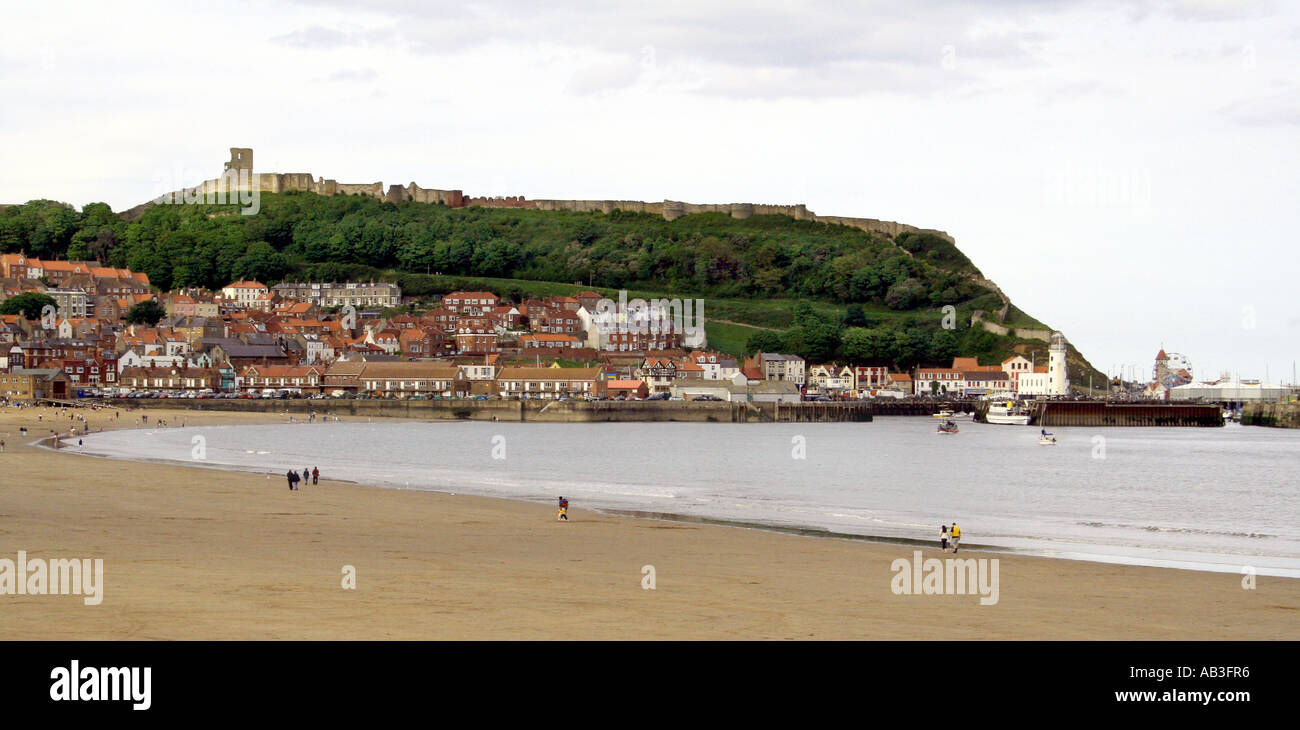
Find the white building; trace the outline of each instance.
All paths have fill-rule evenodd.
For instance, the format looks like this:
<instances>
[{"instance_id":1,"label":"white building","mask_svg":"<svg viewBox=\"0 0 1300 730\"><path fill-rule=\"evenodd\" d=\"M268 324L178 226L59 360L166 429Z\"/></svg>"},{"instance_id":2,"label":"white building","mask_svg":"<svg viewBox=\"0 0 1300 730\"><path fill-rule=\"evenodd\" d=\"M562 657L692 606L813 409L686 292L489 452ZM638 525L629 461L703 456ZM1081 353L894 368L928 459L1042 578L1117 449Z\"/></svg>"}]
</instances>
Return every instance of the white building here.
<instances>
[{"instance_id":1,"label":"white building","mask_svg":"<svg viewBox=\"0 0 1300 730\"><path fill-rule=\"evenodd\" d=\"M222 288L221 295L225 298L234 302L244 308L252 307L261 296L269 292L268 288L259 282L242 280L230 284Z\"/></svg>"},{"instance_id":2,"label":"white building","mask_svg":"<svg viewBox=\"0 0 1300 730\"><path fill-rule=\"evenodd\" d=\"M1235 403L1250 401L1274 401L1291 393L1291 389L1284 385L1262 383L1257 380L1221 380L1214 383L1190 383L1169 389L1167 399L1172 401L1200 399L1205 401Z\"/></svg>"},{"instance_id":3,"label":"white building","mask_svg":"<svg viewBox=\"0 0 1300 730\"><path fill-rule=\"evenodd\" d=\"M1067 395L1069 391L1069 383L1066 368L1066 340L1061 332L1053 332L1049 349L1049 363L1044 371L1036 367L1032 373L1020 369L1016 378L1016 388L1019 395L1048 396Z\"/></svg>"}]
</instances>

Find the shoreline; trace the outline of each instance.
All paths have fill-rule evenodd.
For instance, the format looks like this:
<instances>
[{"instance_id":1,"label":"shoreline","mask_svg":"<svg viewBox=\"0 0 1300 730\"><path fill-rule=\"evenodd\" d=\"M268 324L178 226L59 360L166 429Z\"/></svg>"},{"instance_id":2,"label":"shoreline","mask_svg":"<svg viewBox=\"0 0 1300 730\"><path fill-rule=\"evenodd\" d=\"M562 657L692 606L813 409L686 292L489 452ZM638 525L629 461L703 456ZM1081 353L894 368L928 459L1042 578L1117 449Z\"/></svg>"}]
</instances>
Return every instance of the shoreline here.
<instances>
[{"instance_id":1,"label":"shoreline","mask_svg":"<svg viewBox=\"0 0 1300 730\"><path fill-rule=\"evenodd\" d=\"M1270 555L1165 549L1063 540L1058 547L1024 547L979 543L963 543L963 548L973 552L1037 557L1053 560L1064 560L1225 574L1243 575L1243 565L1282 560L1287 558ZM587 507L591 512L632 518L763 531L794 536L855 541L929 549L937 548L937 540L896 535L846 532L812 525L775 523L758 520L739 520L684 513L609 507ZM201 462L81 451L75 446L56 449L41 442L37 447L52 451L102 459L263 475L282 478L285 474L260 467L247 467L229 463ZM477 492L471 486L462 491L436 486L400 486L394 483L333 478L332 482L370 489L427 492L444 495L481 497L541 505L549 502L524 496L504 496ZM1300 569L1277 566L1256 566L1252 567L1257 575L1288 579L1300 579ZM425 423L422 419L395 417L380 417L386 420ZM228 424L227 427L245 425L305 425L276 422L269 424ZM373 423L373 417L363 416L365 423ZM1128 554L1106 550L1128 550ZM1203 555L1208 559L1198 560L1196 555ZM1230 559L1217 562L1208 558ZM1020 538L1028 541L1042 538Z\"/></svg>"},{"instance_id":2,"label":"shoreline","mask_svg":"<svg viewBox=\"0 0 1300 730\"><path fill-rule=\"evenodd\" d=\"M1240 575L1074 561L972 550L971 558L997 558L1001 565L1000 601L985 607L972 595L898 595L890 590L891 565L900 559L949 557L935 547L853 539L806 539L773 530L654 519L576 509L569 523L556 522L552 506L517 499L362 486L328 480L293 493L271 475L104 458L63 459L51 449L11 443L0 458L8 478L0 494L0 557L25 549L33 557L103 557L106 575L103 604L86 608L76 596L0 596L6 617L0 639L810 639L1299 639L1300 582L1263 576L1247 591ZM279 423L275 417L187 413L191 426ZM36 410L0 409L0 432L12 433L20 423L46 430L58 420L37 424ZM129 420L114 423L111 410L88 415L92 429L129 426ZM358 590L340 589L340 566L357 569ZM658 574L654 591L642 586L646 566Z\"/></svg>"}]
</instances>

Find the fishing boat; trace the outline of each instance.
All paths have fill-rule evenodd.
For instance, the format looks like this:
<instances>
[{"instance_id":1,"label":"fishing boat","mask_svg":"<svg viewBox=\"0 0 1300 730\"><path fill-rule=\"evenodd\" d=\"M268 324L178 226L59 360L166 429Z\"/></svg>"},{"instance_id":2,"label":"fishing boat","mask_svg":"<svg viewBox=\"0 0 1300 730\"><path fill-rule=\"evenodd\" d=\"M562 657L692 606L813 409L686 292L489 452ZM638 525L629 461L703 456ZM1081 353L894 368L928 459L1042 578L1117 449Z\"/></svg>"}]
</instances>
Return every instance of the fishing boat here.
<instances>
[{"instance_id":1,"label":"fishing boat","mask_svg":"<svg viewBox=\"0 0 1300 730\"><path fill-rule=\"evenodd\" d=\"M953 434L960 433L957 424L951 421L946 421L945 423L939 424L937 432L941 434Z\"/></svg>"},{"instance_id":2,"label":"fishing boat","mask_svg":"<svg viewBox=\"0 0 1300 730\"><path fill-rule=\"evenodd\" d=\"M990 404L986 417L986 421L991 424L1006 425L1029 425L1030 421L1029 414L1017 408L1013 400L998 404Z\"/></svg>"}]
</instances>

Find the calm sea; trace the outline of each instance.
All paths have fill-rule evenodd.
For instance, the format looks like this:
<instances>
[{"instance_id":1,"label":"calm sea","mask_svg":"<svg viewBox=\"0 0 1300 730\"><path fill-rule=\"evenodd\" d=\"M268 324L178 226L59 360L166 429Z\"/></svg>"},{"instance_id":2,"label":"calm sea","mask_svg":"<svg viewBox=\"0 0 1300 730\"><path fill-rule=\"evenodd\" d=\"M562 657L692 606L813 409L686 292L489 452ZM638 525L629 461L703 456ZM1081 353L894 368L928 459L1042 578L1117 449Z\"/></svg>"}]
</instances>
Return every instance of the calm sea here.
<instances>
[{"instance_id":1,"label":"calm sea","mask_svg":"<svg viewBox=\"0 0 1300 730\"><path fill-rule=\"evenodd\" d=\"M646 511L786 528L812 528L844 534L937 541L941 524L960 523L964 542L1066 558L1155 565L1300 577L1300 494L1295 481L1300 459L1300 431L1230 425L1224 428L1057 428L1058 446L1039 446L1036 428L963 423L958 435L937 435L935 418L881 418L871 423L795 424L535 424L464 422L329 423L114 431L86 437L85 452L125 458L191 462L201 436L206 465L274 472L282 489L284 471L316 466L327 477L380 486L499 496L551 504L562 494L577 508Z\"/></svg>"}]
</instances>

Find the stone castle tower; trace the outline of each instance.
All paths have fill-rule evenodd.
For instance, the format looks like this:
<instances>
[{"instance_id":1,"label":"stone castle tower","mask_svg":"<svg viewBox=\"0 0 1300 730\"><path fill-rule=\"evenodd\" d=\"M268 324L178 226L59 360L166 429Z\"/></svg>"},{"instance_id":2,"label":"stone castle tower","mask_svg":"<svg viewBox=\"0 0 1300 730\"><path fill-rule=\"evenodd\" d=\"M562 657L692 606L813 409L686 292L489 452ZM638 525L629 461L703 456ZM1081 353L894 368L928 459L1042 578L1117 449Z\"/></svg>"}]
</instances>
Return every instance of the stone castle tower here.
<instances>
[{"instance_id":1,"label":"stone castle tower","mask_svg":"<svg viewBox=\"0 0 1300 730\"><path fill-rule=\"evenodd\" d=\"M228 171L232 170L236 171L245 170L252 172L253 168L253 150L250 148L230 148L231 160L225 163L224 170Z\"/></svg>"}]
</instances>

